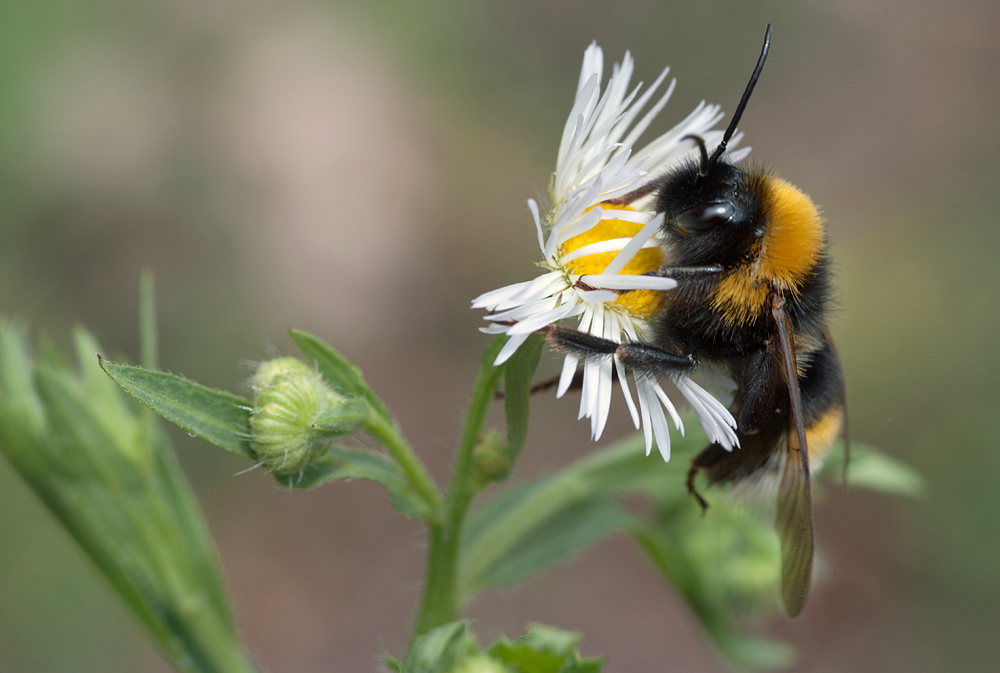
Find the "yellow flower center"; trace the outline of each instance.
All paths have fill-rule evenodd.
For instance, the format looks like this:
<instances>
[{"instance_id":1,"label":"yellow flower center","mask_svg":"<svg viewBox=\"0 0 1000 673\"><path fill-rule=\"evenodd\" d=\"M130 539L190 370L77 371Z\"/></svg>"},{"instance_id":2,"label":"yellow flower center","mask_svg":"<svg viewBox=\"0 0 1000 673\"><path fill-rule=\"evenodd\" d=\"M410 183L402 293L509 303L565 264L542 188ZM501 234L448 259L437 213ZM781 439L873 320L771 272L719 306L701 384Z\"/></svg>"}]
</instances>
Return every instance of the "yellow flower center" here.
<instances>
[{"instance_id":1,"label":"yellow flower center","mask_svg":"<svg viewBox=\"0 0 1000 673\"><path fill-rule=\"evenodd\" d=\"M617 238L630 238L638 233L642 228L642 224L616 219L603 219L592 229L565 242L562 247L562 254L565 255L587 245ZM655 290L634 290L621 293L614 303L633 315L643 318L650 318L660 310L663 302L663 292ZM641 249L625 266L620 273L628 275L639 275L660 269L664 261L663 251L657 246ZM566 263L565 267L570 273L582 275L603 273L618 253L614 251L584 256Z\"/></svg>"}]
</instances>

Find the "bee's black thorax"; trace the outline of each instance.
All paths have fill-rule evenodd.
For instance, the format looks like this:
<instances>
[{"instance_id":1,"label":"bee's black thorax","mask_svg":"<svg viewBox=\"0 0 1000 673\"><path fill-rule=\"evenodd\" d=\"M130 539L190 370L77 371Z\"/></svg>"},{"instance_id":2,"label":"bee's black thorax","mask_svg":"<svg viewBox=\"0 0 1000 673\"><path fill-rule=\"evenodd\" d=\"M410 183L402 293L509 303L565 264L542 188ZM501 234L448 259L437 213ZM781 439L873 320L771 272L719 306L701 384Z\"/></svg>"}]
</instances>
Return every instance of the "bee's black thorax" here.
<instances>
[{"instance_id":1,"label":"bee's black thorax","mask_svg":"<svg viewBox=\"0 0 1000 673\"><path fill-rule=\"evenodd\" d=\"M816 208L803 192L759 168L741 168L720 159L701 176L699 164L687 164L661 177L656 209L664 214L663 235L668 266L719 265L723 272L682 279L669 297L658 322L657 337L663 345L672 344L694 351L698 357L718 363L741 358L766 348L775 331L770 314L770 298L776 294L784 298L796 331L815 338L822 333L828 297L828 264L825 234ZM705 218L706 204L720 204L714 209L730 216L725 220Z\"/></svg>"},{"instance_id":2,"label":"bee's black thorax","mask_svg":"<svg viewBox=\"0 0 1000 673\"><path fill-rule=\"evenodd\" d=\"M739 479L755 472L770 460L789 427L789 392L778 350L777 331L772 312L773 303L779 300L790 319L807 433L814 432L810 447L825 451L831 443L828 428L838 426L842 411L843 384L838 360L827 340L825 320L829 298L829 261L822 219L809 197L792 185L759 168L740 168L722 159L703 170L699 164L687 164L660 178L656 206L664 215L663 233L667 267L721 266L721 272L684 276L667 296L655 326L653 340L660 348L692 354L697 360L725 369L738 385L733 407L742 449L731 453L714 444L696 459L695 466L707 470L711 482Z\"/></svg>"}]
</instances>

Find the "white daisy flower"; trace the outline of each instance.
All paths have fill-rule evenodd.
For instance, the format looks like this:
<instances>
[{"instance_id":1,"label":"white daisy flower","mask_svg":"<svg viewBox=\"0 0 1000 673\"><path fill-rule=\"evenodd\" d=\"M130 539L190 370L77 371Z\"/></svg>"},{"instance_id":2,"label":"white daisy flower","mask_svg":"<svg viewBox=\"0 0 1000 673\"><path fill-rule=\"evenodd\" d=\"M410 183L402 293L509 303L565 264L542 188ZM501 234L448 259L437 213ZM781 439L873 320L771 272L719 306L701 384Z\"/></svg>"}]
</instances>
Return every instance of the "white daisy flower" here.
<instances>
[{"instance_id":1,"label":"white daisy flower","mask_svg":"<svg viewBox=\"0 0 1000 673\"><path fill-rule=\"evenodd\" d=\"M564 130L550 192L552 210L543 217L535 200L528 200L543 257L539 265L546 272L532 280L500 288L477 297L471 306L490 311L484 332L510 335L495 364L503 364L535 331L564 319L579 318L577 329L615 342L649 340L651 321L662 306L663 292L676 286L676 280L643 274L659 269L665 259L658 236L664 216L652 213L652 194L623 207L604 203L640 187L648 176L657 176L697 150L682 137L691 134L703 136L708 147L721 141L722 131L709 130L723 117L718 106L702 103L682 122L633 154L632 146L669 100L677 80L673 80L652 107L636 122L666 78L669 68L640 96L641 84L628 91L634 63L627 52L621 64L616 64L603 94L599 91L603 70L603 51L592 43L585 53L575 101ZM684 426L660 379L628 373L616 358L584 359L580 417L591 418L592 439L600 438L608 418L615 372L634 423L644 431L648 456L654 440L665 461L670 457L670 440L667 413L683 436ZM734 420L726 407L686 376L669 377L696 412L710 439L730 449L737 445ZM571 384L582 358L573 353L566 355L556 395L561 398ZM748 154L748 148L728 153L734 161ZM633 398L629 378L635 389L638 409ZM633 290L620 295L613 290Z\"/></svg>"}]
</instances>

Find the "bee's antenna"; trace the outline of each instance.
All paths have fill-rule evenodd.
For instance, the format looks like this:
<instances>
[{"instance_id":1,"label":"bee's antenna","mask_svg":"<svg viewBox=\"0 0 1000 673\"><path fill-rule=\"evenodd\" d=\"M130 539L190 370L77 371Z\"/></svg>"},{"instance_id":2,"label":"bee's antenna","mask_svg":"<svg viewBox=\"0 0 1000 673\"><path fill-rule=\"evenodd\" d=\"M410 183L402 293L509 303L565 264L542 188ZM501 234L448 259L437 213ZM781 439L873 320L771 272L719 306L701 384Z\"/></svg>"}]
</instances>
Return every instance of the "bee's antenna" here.
<instances>
[{"instance_id":1,"label":"bee's antenna","mask_svg":"<svg viewBox=\"0 0 1000 673\"><path fill-rule=\"evenodd\" d=\"M770 22L767 26L762 49L759 59L740 102L724 135L722 141L710 158L710 162L713 163L724 153L728 142L734 134L737 125L747 104L762 69L768 53L770 43L771 29Z\"/></svg>"},{"instance_id":2,"label":"bee's antenna","mask_svg":"<svg viewBox=\"0 0 1000 673\"><path fill-rule=\"evenodd\" d=\"M682 141L690 140L696 143L699 149L701 161L698 176L703 177L708 174L709 160L708 152L705 143L704 139L700 136L693 134L688 134L679 139Z\"/></svg>"}]
</instances>

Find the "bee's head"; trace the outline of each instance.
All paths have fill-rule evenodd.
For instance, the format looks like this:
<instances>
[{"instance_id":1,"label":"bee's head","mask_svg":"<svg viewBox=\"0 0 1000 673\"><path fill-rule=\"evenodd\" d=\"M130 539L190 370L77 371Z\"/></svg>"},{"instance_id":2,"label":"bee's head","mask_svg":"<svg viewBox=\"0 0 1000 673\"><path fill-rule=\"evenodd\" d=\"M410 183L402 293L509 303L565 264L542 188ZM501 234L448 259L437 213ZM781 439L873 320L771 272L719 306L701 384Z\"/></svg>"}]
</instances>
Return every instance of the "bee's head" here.
<instances>
[{"instance_id":1,"label":"bee's head","mask_svg":"<svg viewBox=\"0 0 1000 673\"><path fill-rule=\"evenodd\" d=\"M763 174L757 171L745 171L723 159L718 159L704 171L704 164L687 163L661 178L656 203L656 211L664 213L663 235L677 254L676 263L684 265L736 264L765 233L766 221L759 182Z\"/></svg>"},{"instance_id":2,"label":"bee's head","mask_svg":"<svg viewBox=\"0 0 1000 673\"><path fill-rule=\"evenodd\" d=\"M723 155L747 104L765 62L769 48L772 27L768 24L760 57L742 97L720 143L710 156L703 138L694 134L683 138L695 142L699 150L700 161L688 163L660 177L655 210L665 214L663 229L665 237L679 253L678 263L688 265L732 263L745 255L757 240L763 236L766 223L761 202L762 190L759 183L767 177L762 171L745 172L728 161Z\"/></svg>"}]
</instances>

